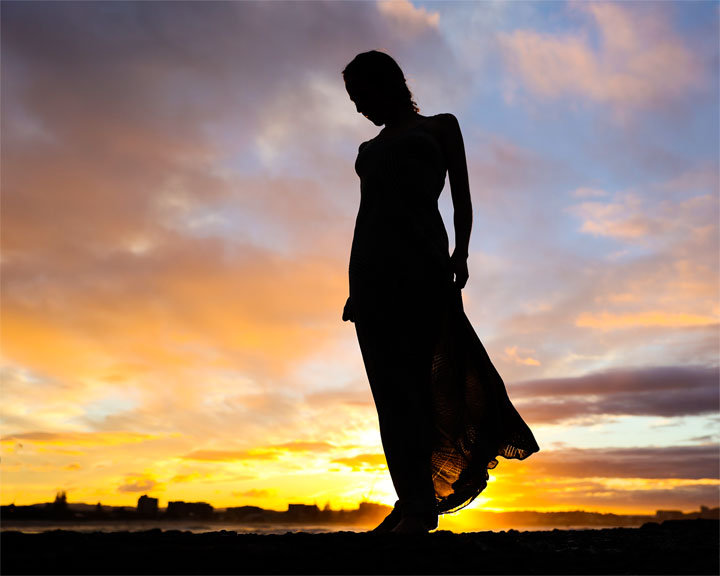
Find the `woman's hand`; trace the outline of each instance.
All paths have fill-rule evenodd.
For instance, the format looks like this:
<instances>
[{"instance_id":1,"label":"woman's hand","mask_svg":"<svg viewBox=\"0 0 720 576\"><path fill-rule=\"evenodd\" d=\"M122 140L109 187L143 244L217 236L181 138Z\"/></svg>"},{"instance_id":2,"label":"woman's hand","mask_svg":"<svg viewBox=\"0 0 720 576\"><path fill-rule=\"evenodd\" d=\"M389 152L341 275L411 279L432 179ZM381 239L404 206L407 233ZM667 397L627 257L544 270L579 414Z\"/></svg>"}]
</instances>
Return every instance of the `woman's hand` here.
<instances>
[{"instance_id":1,"label":"woman's hand","mask_svg":"<svg viewBox=\"0 0 720 576\"><path fill-rule=\"evenodd\" d=\"M450 258L451 262L451 267L455 277L455 283L460 290L465 286L469 277L467 262L468 255L464 254L461 254L455 251Z\"/></svg>"},{"instance_id":2,"label":"woman's hand","mask_svg":"<svg viewBox=\"0 0 720 576\"><path fill-rule=\"evenodd\" d=\"M354 323L355 319L354 314L352 309L351 300L349 296L344 307L342 318L343 321L349 321Z\"/></svg>"}]
</instances>

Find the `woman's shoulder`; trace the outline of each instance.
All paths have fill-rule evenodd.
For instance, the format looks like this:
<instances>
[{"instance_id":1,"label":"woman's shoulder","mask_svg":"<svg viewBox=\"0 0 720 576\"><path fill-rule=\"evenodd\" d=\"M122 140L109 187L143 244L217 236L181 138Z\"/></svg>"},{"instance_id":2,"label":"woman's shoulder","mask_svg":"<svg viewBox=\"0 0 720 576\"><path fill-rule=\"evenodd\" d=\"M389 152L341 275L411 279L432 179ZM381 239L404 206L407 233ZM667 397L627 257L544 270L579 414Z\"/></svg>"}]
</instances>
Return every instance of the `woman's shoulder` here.
<instances>
[{"instance_id":1,"label":"woman's shoulder","mask_svg":"<svg viewBox=\"0 0 720 576\"><path fill-rule=\"evenodd\" d=\"M429 120L439 124L456 123L457 119L454 114L446 112L444 113L439 113L432 116L425 117Z\"/></svg>"},{"instance_id":2,"label":"woman's shoulder","mask_svg":"<svg viewBox=\"0 0 720 576\"><path fill-rule=\"evenodd\" d=\"M454 145L461 137L459 123L456 117L451 113L441 113L433 116L429 116L425 122L428 132L432 134L443 150L447 154Z\"/></svg>"},{"instance_id":3,"label":"woman's shoulder","mask_svg":"<svg viewBox=\"0 0 720 576\"><path fill-rule=\"evenodd\" d=\"M444 133L451 133L459 128L459 123L456 117L451 113L440 113L433 116L428 116L427 119L428 125L435 128L435 129Z\"/></svg>"}]
</instances>

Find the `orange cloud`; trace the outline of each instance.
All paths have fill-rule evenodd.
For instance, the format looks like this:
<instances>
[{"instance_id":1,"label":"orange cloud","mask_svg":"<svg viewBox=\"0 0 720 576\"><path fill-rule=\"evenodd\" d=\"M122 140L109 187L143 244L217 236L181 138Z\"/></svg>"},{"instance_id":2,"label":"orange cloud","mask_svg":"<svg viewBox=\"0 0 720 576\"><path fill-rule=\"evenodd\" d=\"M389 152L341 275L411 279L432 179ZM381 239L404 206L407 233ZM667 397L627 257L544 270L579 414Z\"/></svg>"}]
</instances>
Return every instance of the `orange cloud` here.
<instances>
[{"instance_id":1,"label":"orange cloud","mask_svg":"<svg viewBox=\"0 0 720 576\"><path fill-rule=\"evenodd\" d=\"M596 313L583 313L578 316L575 322L576 326L597 329L605 332L610 331L640 327L678 327L711 326L716 325L720 322L720 318L716 315L703 315L657 311L623 314L618 314L606 312Z\"/></svg>"},{"instance_id":2,"label":"orange cloud","mask_svg":"<svg viewBox=\"0 0 720 576\"><path fill-rule=\"evenodd\" d=\"M43 445L66 446L112 446L145 442L159 437L155 435L129 432L102 432L92 433L76 432L56 433L36 431L3 436L0 441L4 443L29 443Z\"/></svg>"},{"instance_id":3,"label":"orange cloud","mask_svg":"<svg viewBox=\"0 0 720 576\"><path fill-rule=\"evenodd\" d=\"M519 352L517 346L505 347L505 354L510 361L518 364L530 366L539 366L541 365L540 361L532 357L536 350L527 350Z\"/></svg>"},{"instance_id":4,"label":"orange cloud","mask_svg":"<svg viewBox=\"0 0 720 576\"><path fill-rule=\"evenodd\" d=\"M183 456L182 459L195 460L218 461L224 462L250 460L273 460L277 459L284 454L325 452L339 448L344 450L348 447L338 447L332 444L325 442L299 441L291 441L285 443L255 448L248 450L197 450Z\"/></svg>"},{"instance_id":5,"label":"orange cloud","mask_svg":"<svg viewBox=\"0 0 720 576\"><path fill-rule=\"evenodd\" d=\"M231 494L236 497L256 499L261 499L274 497L277 493L277 490L259 489L253 489L245 491L235 491Z\"/></svg>"},{"instance_id":6,"label":"orange cloud","mask_svg":"<svg viewBox=\"0 0 720 576\"><path fill-rule=\"evenodd\" d=\"M270 448L290 452L321 452L335 449L337 447L327 442L292 441L282 444L275 445Z\"/></svg>"},{"instance_id":7,"label":"orange cloud","mask_svg":"<svg viewBox=\"0 0 720 576\"><path fill-rule=\"evenodd\" d=\"M335 463L350 467L353 471L369 471L386 469L386 460L384 454L360 454L352 457L332 459L332 463Z\"/></svg>"},{"instance_id":8,"label":"orange cloud","mask_svg":"<svg viewBox=\"0 0 720 576\"><path fill-rule=\"evenodd\" d=\"M187 460L196 460L226 462L252 460L273 460L278 458L278 453L274 451L257 450L224 451L218 450L197 450L181 457Z\"/></svg>"},{"instance_id":9,"label":"orange cloud","mask_svg":"<svg viewBox=\"0 0 720 576\"><path fill-rule=\"evenodd\" d=\"M164 488L151 475L143 474L131 474L126 477L124 483L119 486L117 490L122 493L149 492L161 490Z\"/></svg>"},{"instance_id":10,"label":"orange cloud","mask_svg":"<svg viewBox=\"0 0 720 576\"><path fill-rule=\"evenodd\" d=\"M193 473L186 474L177 474L171 478L170 483L183 483L192 482L208 476L207 474Z\"/></svg>"}]
</instances>

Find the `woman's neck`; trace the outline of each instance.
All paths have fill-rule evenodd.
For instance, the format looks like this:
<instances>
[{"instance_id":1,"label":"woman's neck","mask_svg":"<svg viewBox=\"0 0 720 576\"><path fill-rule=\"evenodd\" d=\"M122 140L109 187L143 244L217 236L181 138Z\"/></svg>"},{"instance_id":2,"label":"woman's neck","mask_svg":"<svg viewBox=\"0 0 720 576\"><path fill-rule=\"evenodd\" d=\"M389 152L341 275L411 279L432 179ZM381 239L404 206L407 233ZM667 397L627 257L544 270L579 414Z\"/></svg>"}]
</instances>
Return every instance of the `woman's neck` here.
<instances>
[{"instance_id":1,"label":"woman's neck","mask_svg":"<svg viewBox=\"0 0 720 576\"><path fill-rule=\"evenodd\" d=\"M411 123L418 115L414 110L406 108L398 109L389 114L385 124L385 129L391 132L398 128L401 128Z\"/></svg>"}]
</instances>

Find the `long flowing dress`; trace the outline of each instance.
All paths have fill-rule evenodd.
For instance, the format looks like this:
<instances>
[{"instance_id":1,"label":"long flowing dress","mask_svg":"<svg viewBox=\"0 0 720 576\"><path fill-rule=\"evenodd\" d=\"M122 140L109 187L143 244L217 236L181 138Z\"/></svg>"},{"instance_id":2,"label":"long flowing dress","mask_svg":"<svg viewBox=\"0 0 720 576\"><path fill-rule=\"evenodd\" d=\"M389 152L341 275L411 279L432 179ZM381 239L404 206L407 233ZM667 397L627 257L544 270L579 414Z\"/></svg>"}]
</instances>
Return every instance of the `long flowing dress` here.
<instances>
[{"instance_id":1,"label":"long flowing dress","mask_svg":"<svg viewBox=\"0 0 720 576\"><path fill-rule=\"evenodd\" d=\"M469 504L487 485L488 471L497 465L497 457L524 459L539 449L532 433L510 402L504 384L464 312L460 290L454 283L450 265L448 236L437 206L448 168L440 145L426 128L427 120L391 138L376 138L361 144L354 167L361 181L361 199L355 227L349 266L350 298L358 340L378 414L381 437L389 470L400 501L432 501L439 514L455 511Z\"/></svg>"}]
</instances>

